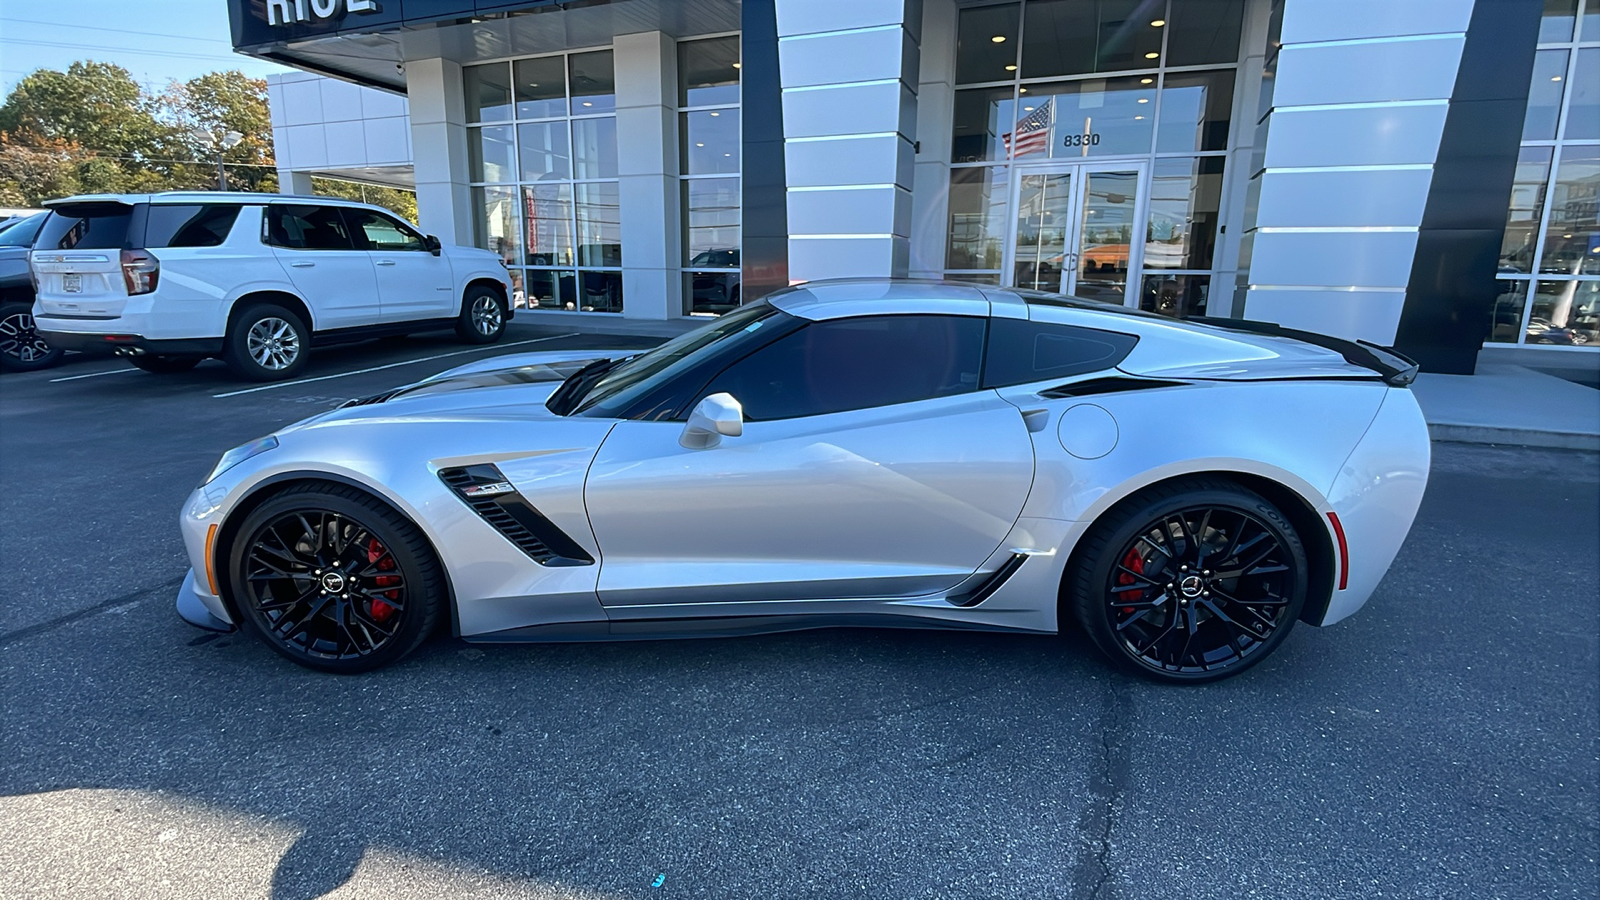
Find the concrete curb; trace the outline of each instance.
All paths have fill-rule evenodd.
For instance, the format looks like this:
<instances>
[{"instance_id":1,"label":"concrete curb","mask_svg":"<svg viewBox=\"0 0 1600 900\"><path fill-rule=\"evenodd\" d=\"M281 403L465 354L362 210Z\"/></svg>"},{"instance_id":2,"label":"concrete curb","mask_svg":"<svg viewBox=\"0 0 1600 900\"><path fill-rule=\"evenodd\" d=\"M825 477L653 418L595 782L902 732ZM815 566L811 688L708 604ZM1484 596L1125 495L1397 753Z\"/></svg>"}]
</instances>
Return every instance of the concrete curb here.
<instances>
[{"instance_id":1,"label":"concrete curb","mask_svg":"<svg viewBox=\"0 0 1600 900\"><path fill-rule=\"evenodd\" d=\"M1521 446L1545 448L1600 451L1600 435L1571 432L1559 432L1485 426L1441 424L1430 423L1428 427L1431 439L1435 441L1506 446Z\"/></svg>"}]
</instances>

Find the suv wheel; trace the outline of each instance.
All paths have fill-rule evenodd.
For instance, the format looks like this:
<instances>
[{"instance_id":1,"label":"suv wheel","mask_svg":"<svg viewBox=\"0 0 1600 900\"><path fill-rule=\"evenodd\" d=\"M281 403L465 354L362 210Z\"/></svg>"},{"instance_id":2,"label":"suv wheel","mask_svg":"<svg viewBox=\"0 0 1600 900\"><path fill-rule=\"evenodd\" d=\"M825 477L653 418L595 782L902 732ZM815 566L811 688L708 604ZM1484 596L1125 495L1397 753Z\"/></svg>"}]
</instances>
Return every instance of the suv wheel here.
<instances>
[{"instance_id":1,"label":"suv wheel","mask_svg":"<svg viewBox=\"0 0 1600 900\"><path fill-rule=\"evenodd\" d=\"M252 305L236 318L225 340L224 360L236 375L250 380L265 381L281 380L293 377L306 366L309 354L310 330L296 313L275 304Z\"/></svg>"},{"instance_id":2,"label":"suv wheel","mask_svg":"<svg viewBox=\"0 0 1600 900\"><path fill-rule=\"evenodd\" d=\"M55 365L63 355L63 350L49 346L36 331L30 302L12 302L0 305L0 370L11 371L31 371Z\"/></svg>"},{"instance_id":3,"label":"suv wheel","mask_svg":"<svg viewBox=\"0 0 1600 900\"><path fill-rule=\"evenodd\" d=\"M504 303L498 293L486 287L471 287L466 293L456 327L459 338L468 343L485 344L497 342L505 331L507 318Z\"/></svg>"}]
</instances>

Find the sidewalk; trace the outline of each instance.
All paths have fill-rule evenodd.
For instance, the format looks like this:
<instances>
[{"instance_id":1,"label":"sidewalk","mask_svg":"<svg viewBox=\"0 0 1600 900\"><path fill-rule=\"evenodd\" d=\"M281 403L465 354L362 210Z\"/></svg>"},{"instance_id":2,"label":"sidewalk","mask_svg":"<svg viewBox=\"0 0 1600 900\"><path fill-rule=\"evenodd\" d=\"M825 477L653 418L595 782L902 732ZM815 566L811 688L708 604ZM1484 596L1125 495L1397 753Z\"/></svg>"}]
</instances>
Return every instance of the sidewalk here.
<instances>
[{"instance_id":1,"label":"sidewalk","mask_svg":"<svg viewBox=\"0 0 1600 900\"><path fill-rule=\"evenodd\" d=\"M1576 449L1600 450L1600 391L1550 375L1515 365L1481 364L1474 376L1421 373L1411 388L1419 402L1434 440Z\"/></svg>"}]
</instances>

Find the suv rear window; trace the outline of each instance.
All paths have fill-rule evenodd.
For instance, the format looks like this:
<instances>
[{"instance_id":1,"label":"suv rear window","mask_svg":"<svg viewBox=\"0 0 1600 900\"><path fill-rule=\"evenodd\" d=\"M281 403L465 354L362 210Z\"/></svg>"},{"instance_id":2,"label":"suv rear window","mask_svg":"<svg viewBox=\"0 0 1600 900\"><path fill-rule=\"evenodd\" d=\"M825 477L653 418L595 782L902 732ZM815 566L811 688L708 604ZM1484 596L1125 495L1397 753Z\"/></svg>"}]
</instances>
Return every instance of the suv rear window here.
<instances>
[{"instance_id":1,"label":"suv rear window","mask_svg":"<svg viewBox=\"0 0 1600 900\"><path fill-rule=\"evenodd\" d=\"M151 248L215 247L224 242L239 214L240 206L231 204L152 204L148 211L144 247Z\"/></svg>"},{"instance_id":2,"label":"suv rear window","mask_svg":"<svg viewBox=\"0 0 1600 900\"><path fill-rule=\"evenodd\" d=\"M134 208L122 203L82 203L54 207L34 244L36 250L90 250L121 249L128 245L129 224Z\"/></svg>"}]
</instances>

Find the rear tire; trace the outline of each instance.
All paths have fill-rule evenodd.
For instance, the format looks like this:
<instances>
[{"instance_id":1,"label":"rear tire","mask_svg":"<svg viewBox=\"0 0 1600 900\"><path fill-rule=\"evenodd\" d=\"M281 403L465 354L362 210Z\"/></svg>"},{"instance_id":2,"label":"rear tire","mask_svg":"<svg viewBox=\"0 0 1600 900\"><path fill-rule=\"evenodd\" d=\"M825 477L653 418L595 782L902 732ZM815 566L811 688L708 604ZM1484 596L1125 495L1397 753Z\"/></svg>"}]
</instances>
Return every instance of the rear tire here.
<instances>
[{"instance_id":1,"label":"rear tire","mask_svg":"<svg viewBox=\"0 0 1600 900\"><path fill-rule=\"evenodd\" d=\"M0 304L0 370L23 372L47 368L59 362L63 355L63 351L48 344L35 330L31 302L14 301Z\"/></svg>"},{"instance_id":2,"label":"rear tire","mask_svg":"<svg viewBox=\"0 0 1600 900\"><path fill-rule=\"evenodd\" d=\"M484 286L474 286L466 291L456 327L458 337L465 342L475 344L487 344L497 342L504 334L508 317L505 302L498 292Z\"/></svg>"},{"instance_id":3,"label":"rear tire","mask_svg":"<svg viewBox=\"0 0 1600 900\"><path fill-rule=\"evenodd\" d=\"M1110 511L1087 533L1064 582L1064 602L1098 648L1125 670L1168 683L1204 683L1230 677L1256 665L1282 645L1304 606L1308 589L1308 563L1303 543L1289 520L1272 503L1234 483L1215 478L1194 478L1155 488Z\"/></svg>"},{"instance_id":4,"label":"rear tire","mask_svg":"<svg viewBox=\"0 0 1600 900\"><path fill-rule=\"evenodd\" d=\"M174 374L191 370L197 366L202 358L189 356L172 356L148 354L141 354L130 357L129 362L136 367L144 371L156 374Z\"/></svg>"},{"instance_id":5,"label":"rear tire","mask_svg":"<svg viewBox=\"0 0 1600 900\"><path fill-rule=\"evenodd\" d=\"M238 377L255 381L276 381L294 377L307 366L310 349L310 329L296 313L275 304L264 303L251 306L236 316L225 340L223 360Z\"/></svg>"}]
</instances>

